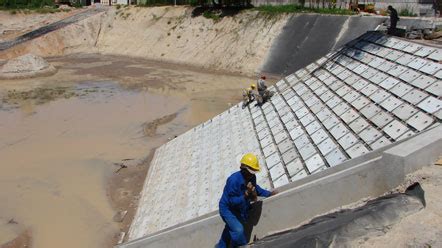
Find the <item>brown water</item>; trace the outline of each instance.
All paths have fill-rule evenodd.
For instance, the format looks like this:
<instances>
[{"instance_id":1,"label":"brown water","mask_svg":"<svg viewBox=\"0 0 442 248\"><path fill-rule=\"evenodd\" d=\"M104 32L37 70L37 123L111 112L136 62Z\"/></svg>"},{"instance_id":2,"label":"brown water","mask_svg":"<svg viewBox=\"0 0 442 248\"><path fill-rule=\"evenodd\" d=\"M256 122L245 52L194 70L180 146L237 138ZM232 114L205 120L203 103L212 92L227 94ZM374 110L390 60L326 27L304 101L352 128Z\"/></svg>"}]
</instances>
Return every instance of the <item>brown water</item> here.
<instances>
[{"instance_id":1,"label":"brown water","mask_svg":"<svg viewBox=\"0 0 442 248\"><path fill-rule=\"evenodd\" d=\"M112 206L106 191L109 178L118 168L115 163L127 158L137 161L146 157L151 149L163 143L169 138L228 108L230 102L236 102L240 97L239 89L246 86L248 78L203 72L181 67L160 65L150 62L125 58L90 56L75 57L57 58L50 61L60 68L56 75L46 78L28 80L0 82L0 246L27 230L31 233L33 247L41 248L56 247L110 247L115 234L119 232L119 226L111 220L116 211ZM143 128L148 123L167 115L168 124L162 123L147 137Z\"/></svg>"},{"instance_id":2,"label":"brown water","mask_svg":"<svg viewBox=\"0 0 442 248\"><path fill-rule=\"evenodd\" d=\"M147 155L150 147L139 127L145 122L160 117L162 113L174 113L181 107L178 101L166 97L153 95L146 92L136 93L117 91L110 95L90 94L82 98L61 99L38 107L27 106L15 111L1 112L0 141L1 172L0 181L0 207L2 219L7 220L11 218L32 228L32 232L37 247L67 247L97 247L104 239L100 236L116 232L116 227L109 217L114 214L108 202L105 190L106 179L114 163L126 158L140 159ZM2 225L0 231L0 242L10 238L8 225ZM81 235L83 230L97 234L92 240Z\"/></svg>"}]
</instances>

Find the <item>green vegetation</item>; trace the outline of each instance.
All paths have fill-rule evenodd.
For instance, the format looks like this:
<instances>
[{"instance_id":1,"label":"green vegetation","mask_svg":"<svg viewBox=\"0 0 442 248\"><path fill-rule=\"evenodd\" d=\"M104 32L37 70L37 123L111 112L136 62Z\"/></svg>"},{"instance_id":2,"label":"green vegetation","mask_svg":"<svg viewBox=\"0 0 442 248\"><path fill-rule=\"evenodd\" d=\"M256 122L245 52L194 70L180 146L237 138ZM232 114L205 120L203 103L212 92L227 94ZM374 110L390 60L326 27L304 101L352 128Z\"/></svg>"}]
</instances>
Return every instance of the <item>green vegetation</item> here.
<instances>
[{"instance_id":1,"label":"green vegetation","mask_svg":"<svg viewBox=\"0 0 442 248\"><path fill-rule=\"evenodd\" d=\"M34 9L46 7L54 7L55 5L54 1L52 0L0 0L0 6L4 9L23 9L27 8L30 9Z\"/></svg>"},{"instance_id":2,"label":"green vegetation","mask_svg":"<svg viewBox=\"0 0 442 248\"><path fill-rule=\"evenodd\" d=\"M83 7L83 3L82 5L81 0L71 0L71 6L75 8L81 8Z\"/></svg>"},{"instance_id":3,"label":"green vegetation","mask_svg":"<svg viewBox=\"0 0 442 248\"><path fill-rule=\"evenodd\" d=\"M399 16L404 16L415 17L418 15L416 14L415 14L410 10L406 8L407 9L403 9L399 12Z\"/></svg>"},{"instance_id":4,"label":"green vegetation","mask_svg":"<svg viewBox=\"0 0 442 248\"><path fill-rule=\"evenodd\" d=\"M0 0L0 10L9 10L10 14L15 14L19 13L30 14L31 12L42 13L42 14L51 13L62 12L60 11L68 12L71 10L67 9L60 9L55 5L54 0Z\"/></svg>"},{"instance_id":5,"label":"green vegetation","mask_svg":"<svg viewBox=\"0 0 442 248\"><path fill-rule=\"evenodd\" d=\"M252 9L270 15L274 15L286 13L317 13L324 14L345 15L352 15L356 13L352 11L347 9L332 8L334 7L328 8L324 8L304 7L300 5L265 5L257 7Z\"/></svg>"},{"instance_id":6,"label":"green vegetation","mask_svg":"<svg viewBox=\"0 0 442 248\"><path fill-rule=\"evenodd\" d=\"M216 22L220 20L221 20L222 17L221 17L219 13L215 13L215 12L210 10L206 10L203 14L203 15L205 18L212 19Z\"/></svg>"},{"instance_id":7,"label":"green vegetation","mask_svg":"<svg viewBox=\"0 0 442 248\"><path fill-rule=\"evenodd\" d=\"M154 6L161 6L170 5L174 5L174 1L168 0L141 0L138 5L141 6L149 7Z\"/></svg>"}]
</instances>

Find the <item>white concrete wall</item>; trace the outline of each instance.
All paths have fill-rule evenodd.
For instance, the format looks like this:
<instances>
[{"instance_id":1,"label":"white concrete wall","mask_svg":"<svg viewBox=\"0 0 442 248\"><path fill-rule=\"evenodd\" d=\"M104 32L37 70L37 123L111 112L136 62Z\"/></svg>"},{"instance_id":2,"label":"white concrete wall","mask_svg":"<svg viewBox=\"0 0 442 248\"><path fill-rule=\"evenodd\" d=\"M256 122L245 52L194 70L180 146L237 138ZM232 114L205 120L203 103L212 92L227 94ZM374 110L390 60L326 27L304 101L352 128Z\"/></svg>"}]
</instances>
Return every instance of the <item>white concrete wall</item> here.
<instances>
[{"instance_id":1,"label":"white concrete wall","mask_svg":"<svg viewBox=\"0 0 442 248\"><path fill-rule=\"evenodd\" d=\"M128 1L126 0L116 0L116 4L127 5L128 3Z\"/></svg>"}]
</instances>

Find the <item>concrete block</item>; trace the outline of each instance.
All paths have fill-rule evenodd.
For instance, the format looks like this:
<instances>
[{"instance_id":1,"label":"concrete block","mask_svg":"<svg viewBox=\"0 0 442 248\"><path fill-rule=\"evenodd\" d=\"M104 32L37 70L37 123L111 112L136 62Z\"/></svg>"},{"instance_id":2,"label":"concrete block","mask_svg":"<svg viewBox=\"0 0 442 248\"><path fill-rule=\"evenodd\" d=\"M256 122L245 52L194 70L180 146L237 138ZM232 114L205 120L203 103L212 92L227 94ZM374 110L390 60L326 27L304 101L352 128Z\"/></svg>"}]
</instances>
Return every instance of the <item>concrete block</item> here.
<instances>
[{"instance_id":1,"label":"concrete block","mask_svg":"<svg viewBox=\"0 0 442 248\"><path fill-rule=\"evenodd\" d=\"M397 146L393 147L389 149L384 152L384 156L388 164L398 163L403 165L403 173L406 174L410 173L422 167L430 164L436 160L442 153L442 127L438 126L406 141Z\"/></svg>"}]
</instances>

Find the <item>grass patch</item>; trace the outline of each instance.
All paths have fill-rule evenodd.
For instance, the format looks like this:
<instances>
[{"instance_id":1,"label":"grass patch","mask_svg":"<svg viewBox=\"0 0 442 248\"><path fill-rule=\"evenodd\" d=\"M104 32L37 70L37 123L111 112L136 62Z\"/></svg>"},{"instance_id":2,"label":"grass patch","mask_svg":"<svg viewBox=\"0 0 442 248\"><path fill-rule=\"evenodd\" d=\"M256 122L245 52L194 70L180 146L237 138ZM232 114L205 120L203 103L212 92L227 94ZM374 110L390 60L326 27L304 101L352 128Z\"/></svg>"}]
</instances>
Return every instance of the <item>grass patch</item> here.
<instances>
[{"instance_id":1,"label":"grass patch","mask_svg":"<svg viewBox=\"0 0 442 248\"><path fill-rule=\"evenodd\" d=\"M352 11L347 9L331 8L314 8L304 7L300 5L294 5L290 4L291 5L264 5L251 9L270 15L275 15L289 13L317 13L322 14L345 15L352 15L356 13Z\"/></svg>"},{"instance_id":2,"label":"grass patch","mask_svg":"<svg viewBox=\"0 0 442 248\"><path fill-rule=\"evenodd\" d=\"M406 8L404 9L403 9L399 12L399 16L404 16L415 17L418 15L416 14L415 14L410 10Z\"/></svg>"},{"instance_id":3,"label":"grass patch","mask_svg":"<svg viewBox=\"0 0 442 248\"><path fill-rule=\"evenodd\" d=\"M39 8L34 10L36 13L45 14L51 13L49 14L60 12L62 11L60 9L50 8Z\"/></svg>"},{"instance_id":4,"label":"grass patch","mask_svg":"<svg viewBox=\"0 0 442 248\"><path fill-rule=\"evenodd\" d=\"M58 8L55 4L54 0L0 0L0 10L5 10L18 13L23 10L28 10L40 13L48 13L59 12ZM48 9L50 10L45 10Z\"/></svg>"},{"instance_id":5,"label":"grass patch","mask_svg":"<svg viewBox=\"0 0 442 248\"><path fill-rule=\"evenodd\" d=\"M206 10L203 14L203 15L205 18L215 20L213 21L217 22L222 19L221 18L220 14L215 12L211 10Z\"/></svg>"}]
</instances>

